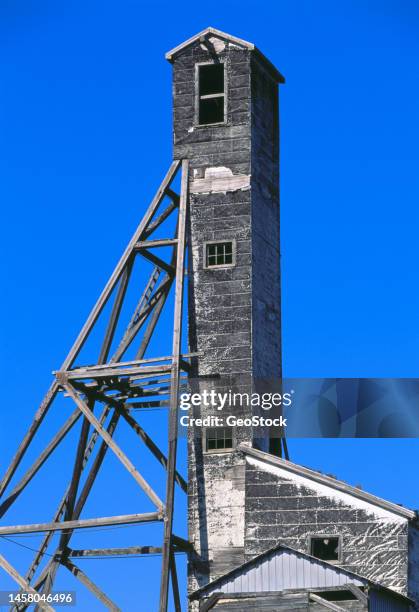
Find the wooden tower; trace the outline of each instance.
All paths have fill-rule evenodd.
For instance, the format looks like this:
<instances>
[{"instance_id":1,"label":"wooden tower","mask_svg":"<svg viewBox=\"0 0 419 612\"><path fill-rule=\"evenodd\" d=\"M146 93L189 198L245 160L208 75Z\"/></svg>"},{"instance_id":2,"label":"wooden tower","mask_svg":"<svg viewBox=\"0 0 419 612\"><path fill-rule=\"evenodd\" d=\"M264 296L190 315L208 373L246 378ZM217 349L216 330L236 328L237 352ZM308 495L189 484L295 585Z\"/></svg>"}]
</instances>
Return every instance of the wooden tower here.
<instances>
[{"instance_id":1,"label":"wooden tower","mask_svg":"<svg viewBox=\"0 0 419 612\"><path fill-rule=\"evenodd\" d=\"M279 227L279 121L278 84L284 82L282 75L253 44L212 28L208 28L166 54L173 67L173 101L174 157L188 159L190 165L188 238L189 242L189 349L200 354L192 362L200 391L208 385L226 389L249 389L259 380L281 380L280 246ZM268 435L250 427L190 428L188 454L189 537L195 551L189 558L189 585L192 590L239 564L244 558L243 476L244 459L237 459L234 450L242 443L281 455L284 442L278 435ZM193 416L217 415L217 407L198 406ZM247 416L258 413L258 408L232 406L229 410ZM219 383L205 383L205 377L221 376Z\"/></svg>"}]
</instances>

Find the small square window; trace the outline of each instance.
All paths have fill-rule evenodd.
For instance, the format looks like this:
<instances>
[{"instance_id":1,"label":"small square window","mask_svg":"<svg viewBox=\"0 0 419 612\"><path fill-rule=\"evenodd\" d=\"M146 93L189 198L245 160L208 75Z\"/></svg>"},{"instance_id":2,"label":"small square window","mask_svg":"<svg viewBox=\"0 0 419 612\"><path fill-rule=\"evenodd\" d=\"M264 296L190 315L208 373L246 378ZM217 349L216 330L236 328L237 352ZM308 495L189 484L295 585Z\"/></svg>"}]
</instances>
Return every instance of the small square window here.
<instances>
[{"instance_id":1,"label":"small square window","mask_svg":"<svg viewBox=\"0 0 419 612\"><path fill-rule=\"evenodd\" d=\"M205 253L205 267L231 266L234 265L234 253L233 242L229 241L230 242L208 243L206 244Z\"/></svg>"},{"instance_id":2,"label":"small square window","mask_svg":"<svg viewBox=\"0 0 419 612\"><path fill-rule=\"evenodd\" d=\"M205 439L206 443L205 445L206 451L217 451L229 449L233 448L233 431L231 427L217 427L213 428L209 428L205 430Z\"/></svg>"},{"instance_id":3,"label":"small square window","mask_svg":"<svg viewBox=\"0 0 419 612\"><path fill-rule=\"evenodd\" d=\"M340 557L340 538L335 536L321 536L317 537L310 537L310 549L311 555L319 559L327 561L338 561Z\"/></svg>"},{"instance_id":4,"label":"small square window","mask_svg":"<svg viewBox=\"0 0 419 612\"><path fill-rule=\"evenodd\" d=\"M198 71L197 75L198 81L197 88L198 86L198 125L209 125L225 122L225 81L224 64L205 64L198 66Z\"/></svg>"}]
</instances>

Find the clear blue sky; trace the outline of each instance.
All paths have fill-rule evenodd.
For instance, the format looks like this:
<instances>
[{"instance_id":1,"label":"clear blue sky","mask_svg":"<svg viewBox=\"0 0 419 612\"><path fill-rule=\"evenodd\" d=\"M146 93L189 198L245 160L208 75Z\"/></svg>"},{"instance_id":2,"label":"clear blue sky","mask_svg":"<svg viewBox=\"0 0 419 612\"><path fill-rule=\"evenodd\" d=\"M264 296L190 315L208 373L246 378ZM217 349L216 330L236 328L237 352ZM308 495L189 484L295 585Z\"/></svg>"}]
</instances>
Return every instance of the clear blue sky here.
<instances>
[{"instance_id":1,"label":"clear blue sky","mask_svg":"<svg viewBox=\"0 0 419 612\"><path fill-rule=\"evenodd\" d=\"M1 270L3 291L0 307L2 402L0 421L0 471L5 468L50 381L50 372L61 363L171 160L171 66L164 60L164 52L209 25L255 42L286 76L287 82L281 89L281 173L284 367L287 376L419 376L419 290L417 280L419 209L418 143L419 139L419 6L416 0L318 0L194 2L74 1L68 3L3 0L0 6L0 199L2 206ZM417 474L418 440L291 441L293 460L333 473L376 494L412 507L419 507ZM122 573L134 581L141 603L128 591L119 602L124 610L154 610L159 558L148 560L103 561L98 573L90 560L84 566L112 597ZM136 511L123 476L102 485L99 501L86 508L86 516ZM47 521L53 509L44 502L43 483L60 488L65 461L47 468L47 478L30 497L35 517ZM139 531L119 530L101 533L101 545L116 545L116 536L128 544L146 543ZM0 550L24 572L30 553L10 542L2 542ZM81 587L79 609L100 610ZM18 541L36 549L38 536ZM59 586L74 585L64 572ZM0 589L12 586L0 573Z\"/></svg>"}]
</instances>

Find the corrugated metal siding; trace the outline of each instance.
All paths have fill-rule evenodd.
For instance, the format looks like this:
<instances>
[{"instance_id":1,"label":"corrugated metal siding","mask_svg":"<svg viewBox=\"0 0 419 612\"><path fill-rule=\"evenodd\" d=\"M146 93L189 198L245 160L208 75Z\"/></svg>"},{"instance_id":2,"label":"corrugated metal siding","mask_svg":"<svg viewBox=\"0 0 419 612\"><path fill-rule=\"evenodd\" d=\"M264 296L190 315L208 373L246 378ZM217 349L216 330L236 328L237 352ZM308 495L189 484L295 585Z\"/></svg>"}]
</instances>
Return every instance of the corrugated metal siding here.
<instances>
[{"instance_id":1,"label":"corrugated metal siding","mask_svg":"<svg viewBox=\"0 0 419 612\"><path fill-rule=\"evenodd\" d=\"M366 581L358 580L338 567L328 567L320 561L302 556L289 550L279 550L273 552L259 561L230 576L210 589L206 590L207 594L217 591L221 591L225 593L236 593L278 591L286 589L313 588L325 588L344 585L349 582L358 586L366 585Z\"/></svg>"},{"instance_id":2,"label":"corrugated metal siding","mask_svg":"<svg viewBox=\"0 0 419 612\"><path fill-rule=\"evenodd\" d=\"M369 608L370 612L409 612L409 605L393 597L389 594L373 590L370 593L370 606Z\"/></svg>"}]
</instances>

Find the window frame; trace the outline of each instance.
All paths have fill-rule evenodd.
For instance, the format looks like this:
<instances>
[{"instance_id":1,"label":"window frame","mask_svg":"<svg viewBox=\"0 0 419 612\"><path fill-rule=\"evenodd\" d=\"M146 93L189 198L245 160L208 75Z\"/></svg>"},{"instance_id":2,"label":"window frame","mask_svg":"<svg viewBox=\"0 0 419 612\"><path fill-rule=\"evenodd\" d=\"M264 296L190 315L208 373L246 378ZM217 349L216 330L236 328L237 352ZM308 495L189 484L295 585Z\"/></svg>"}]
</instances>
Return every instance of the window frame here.
<instances>
[{"instance_id":1,"label":"window frame","mask_svg":"<svg viewBox=\"0 0 419 612\"><path fill-rule=\"evenodd\" d=\"M341 563L342 557L342 536L336 533L332 534L328 533L324 534L310 534L308 537L308 554L314 558L331 564L337 564ZM312 552L312 541L316 539L338 539L338 558L333 560L323 559L319 559L321 558L315 556Z\"/></svg>"},{"instance_id":2,"label":"window frame","mask_svg":"<svg viewBox=\"0 0 419 612\"><path fill-rule=\"evenodd\" d=\"M194 127L201 128L206 128L214 126L227 125L227 101L228 83L226 65L225 61L220 61L218 62L212 61L206 62L199 62L195 64L195 104L194 123ZM199 90L199 68L202 66L211 65L215 65L215 64L223 66L224 74L224 94L211 94L207 96L202 96L203 99L207 99L224 96L224 120L220 122L201 124L199 121L199 112L201 96Z\"/></svg>"},{"instance_id":3,"label":"window frame","mask_svg":"<svg viewBox=\"0 0 419 612\"><path fill-rule=\"evenodd\" d=\"M205 270L220 269L231 268L236 266L236 253L237 255L236 240L227 238L223 239L208 241L204 242L203 249L203 267ZM211 265L207 265L207 247L211 245L219 244L223 244L226 243L232 243L232 263L228 263Z\"/></svg>"},{"instance_id":4,"label":"window frame","mask_svg":"<svg viewBox=\"0 0 419 612\"><path fill-rule=\"evenodd\" d=\"M204 454L213 454L226 453L230 453L234 451L236 447L236 438L235 427L222 426L218 429L224 429L228 428L231 429L232 435L232 446L227 448L223 448L207 449L207 433L209 429L217 429L217 427L204 427L202 435L203 446L203 450Z\"/></svg>"}]
</instances>

